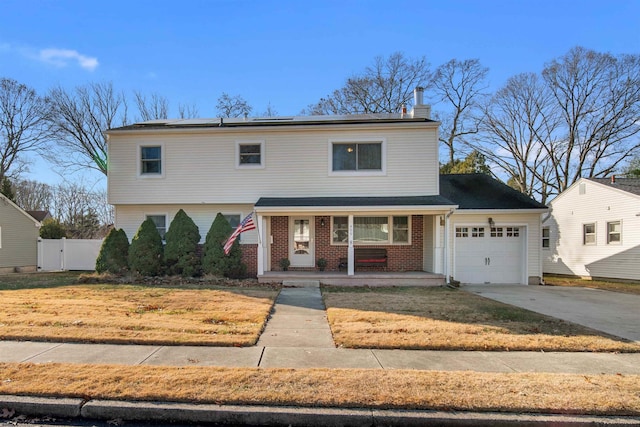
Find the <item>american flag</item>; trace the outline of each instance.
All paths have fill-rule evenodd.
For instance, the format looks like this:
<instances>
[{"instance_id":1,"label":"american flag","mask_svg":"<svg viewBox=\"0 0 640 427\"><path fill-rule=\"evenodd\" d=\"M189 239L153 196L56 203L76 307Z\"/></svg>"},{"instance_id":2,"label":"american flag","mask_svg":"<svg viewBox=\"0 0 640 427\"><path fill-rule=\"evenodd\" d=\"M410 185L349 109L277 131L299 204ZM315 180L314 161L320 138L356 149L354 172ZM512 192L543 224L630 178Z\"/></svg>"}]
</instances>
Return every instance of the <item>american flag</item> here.
<instances>
[{"instance_id":1,"label":"american flag","mask_svg":"<svg viewBox=\"0 0 640 427\"><path fill-rule=\"evenodd\" d=\"M233 244L239 235L244 232L251 230L256 229L256 226L252 216L253 216L253 212L248 215L243 219L235 230L227 240L224 245L224 249L225 255L228 255L231 249Z\"/></svg>"}]
</instances>

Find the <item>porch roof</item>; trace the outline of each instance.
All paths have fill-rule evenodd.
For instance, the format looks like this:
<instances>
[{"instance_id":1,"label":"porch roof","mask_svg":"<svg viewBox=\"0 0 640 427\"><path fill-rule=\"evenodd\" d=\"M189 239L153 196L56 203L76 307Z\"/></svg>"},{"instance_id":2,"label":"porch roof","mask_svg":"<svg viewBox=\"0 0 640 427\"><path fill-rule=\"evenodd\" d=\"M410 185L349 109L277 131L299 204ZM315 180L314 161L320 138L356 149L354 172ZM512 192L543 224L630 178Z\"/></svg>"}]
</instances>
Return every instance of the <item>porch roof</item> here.
<instances>
[{"instance_id":1,"label":"porch roof","mask_svg":"<svg viewBox=\"0 0 640 427\"><path fill-rule=\"evenodd\" d=\"M266 197L260 198L255 205L256 212L345 212L364 211L368 212L377 211L394 211L421 212L448 211L457 207L453 202L439 195L430 196L406 196L384 197L302 197L284 198L278 197L274 198Z\"/></svg>"}]
</instances>

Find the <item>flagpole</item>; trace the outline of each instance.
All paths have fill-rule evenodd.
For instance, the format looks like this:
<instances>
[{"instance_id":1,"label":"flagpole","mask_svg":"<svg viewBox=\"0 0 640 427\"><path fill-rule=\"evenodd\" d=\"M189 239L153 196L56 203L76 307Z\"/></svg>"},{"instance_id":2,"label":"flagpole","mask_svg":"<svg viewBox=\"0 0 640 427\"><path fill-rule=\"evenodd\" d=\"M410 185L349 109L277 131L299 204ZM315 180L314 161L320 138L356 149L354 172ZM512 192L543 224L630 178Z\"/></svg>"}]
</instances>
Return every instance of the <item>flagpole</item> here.
<instances>
[{"instance_id":1,"label":"flagpole","mask_svg":"<svg viewBox=\"0 0 640 427\"><path fill-rule=\"evenodd\" d=\"M259 245L262 245L261 226L262 226L261 221L261 216L260 218L254 209L253 212L253 213L256 220L256 227L258 235L258 239Z\"/></svg>"}]
</instances>

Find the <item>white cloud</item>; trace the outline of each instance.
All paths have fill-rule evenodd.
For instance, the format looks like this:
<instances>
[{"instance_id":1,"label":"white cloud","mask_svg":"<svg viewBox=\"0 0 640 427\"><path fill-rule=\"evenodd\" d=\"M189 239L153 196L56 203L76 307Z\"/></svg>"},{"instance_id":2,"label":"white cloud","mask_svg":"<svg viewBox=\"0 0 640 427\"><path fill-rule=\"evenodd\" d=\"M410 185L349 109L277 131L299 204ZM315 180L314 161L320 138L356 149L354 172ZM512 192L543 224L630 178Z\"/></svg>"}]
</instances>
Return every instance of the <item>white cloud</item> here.
<instances>
[{"instance_id":1,"label":"white cloud","mask_svg":"<svg viewBox=\"0 0 640 427\"><path fill-rule=\"evenodd\" d=\"M69 62L77 61L79 66L89 71L93 71L99 64L97 58L93 57L89 57L81 54L75 50L65 49L41 49L37 58L42 61L59 67L69 66Z\"/></svg>"}]
</instances>

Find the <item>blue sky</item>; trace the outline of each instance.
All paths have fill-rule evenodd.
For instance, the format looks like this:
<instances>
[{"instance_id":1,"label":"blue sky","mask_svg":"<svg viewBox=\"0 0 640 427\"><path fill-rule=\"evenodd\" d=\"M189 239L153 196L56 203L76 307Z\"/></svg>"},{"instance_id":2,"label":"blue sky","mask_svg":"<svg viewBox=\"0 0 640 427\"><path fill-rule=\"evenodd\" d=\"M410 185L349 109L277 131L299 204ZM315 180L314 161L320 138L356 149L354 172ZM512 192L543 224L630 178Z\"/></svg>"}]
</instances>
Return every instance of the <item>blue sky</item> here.
<instances>
[{"instance_id":1,"label":"blue sky","mask_svg":"<svg viewBox=\"0 0 640 427\"><path fill-rule=\"evenodd\" d=\"M242 95L254 108L255 113L262 113L270 103L280 115L298 114L302 109L341 86L347 77L364 69L377 56L400 51L410 57L425 56L434 67L453 58L461 59L478 58L490 71L491 89L498 89L509 77L522 72L539 72L546 62L563 54L576 45L614 54L640 52L640 1L543 0L533 1L461 1L423 0L402 2L380 1L240 1L222 0L200 1L142 1L0 0L0 76L13 78L43 93L55 84L70 87L96 81L113 81L116 88L126 91L156 92L168 98L176 116L178 103L198 105L201 117L214 117L216 100L222 92ZM47 171L48 165L38 162L29 177L47 182L59 180Z\"/></svg>"}]
</instances>

